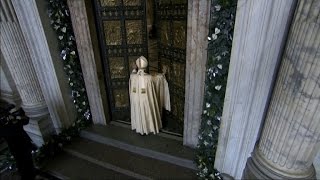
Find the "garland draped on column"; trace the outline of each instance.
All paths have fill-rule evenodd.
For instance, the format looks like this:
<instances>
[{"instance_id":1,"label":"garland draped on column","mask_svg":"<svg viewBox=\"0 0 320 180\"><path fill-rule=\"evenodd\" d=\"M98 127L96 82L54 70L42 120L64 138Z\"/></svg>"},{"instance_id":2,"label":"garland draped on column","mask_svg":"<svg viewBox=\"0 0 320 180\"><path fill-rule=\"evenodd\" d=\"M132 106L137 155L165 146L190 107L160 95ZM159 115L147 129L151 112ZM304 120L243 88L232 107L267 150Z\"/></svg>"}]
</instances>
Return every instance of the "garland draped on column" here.
<instances>
[{"instance_id":1,"label":"garland draped on column","mask_svg":"<svg viewBox=\"0 0 320 180\"><path fill-rule=\"evenodd\" d=\"M205 86L204 106L203 111L200 130L199 131L196 160L197 165L199 170L197 174L200 179L222 179L221 175L214 167L215 155L217 147L220 124L220 120L221 120L228 75L228 70L230 59L232 43L233 31L235 19L236 6L237 0L211 0L211 12L208 41L209 41L208 48L208 56Z\"/></svg>"},{"instance_id":2,"label":"garland draped on column","mask_svg":"<svg viewBox=\"0 0 320 180\"><path fill-rule=\"evenodd\" d=\"M66 0L48 0L48 13L50 20L51 26L56 32L60 50L60 57L63 62L64 66L64 70L67 76L69 84L71 91L71 95L73 98L73 102L77 111L77 116L74 122L71 127L64 129L59 135L55 135L47 142L41 147L36 157L38 161L40 161L48 156L51 156L62 149L63 145L71 141L72 137L75 137L79 135L80 130L88 126L91 122L91 116L89 104L87 96L83 77L75 39L72 27L72 24L70 14Z\"/></svg>"}]
</instances>

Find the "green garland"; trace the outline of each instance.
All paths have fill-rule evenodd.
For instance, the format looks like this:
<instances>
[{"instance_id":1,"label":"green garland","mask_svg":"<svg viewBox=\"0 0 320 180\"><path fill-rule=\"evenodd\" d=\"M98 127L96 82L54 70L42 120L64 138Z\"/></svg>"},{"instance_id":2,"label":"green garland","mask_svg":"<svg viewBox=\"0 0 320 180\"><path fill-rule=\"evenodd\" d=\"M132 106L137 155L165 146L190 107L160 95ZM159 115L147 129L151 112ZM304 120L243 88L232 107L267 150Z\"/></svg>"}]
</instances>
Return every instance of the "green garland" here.
<instances>
[{"instance_id":1,"label":"green garland","mask_svg":"<svg viewBox=\"0 0 320 180\"><path fill-rule=\"evenodd\" d=\"M236 6L237 0L211 0L211 14L209 34L208 41L209 39L208 50L208 58L205 84L206 82L204 101L204 110L202 115L201 126L199 132L199 141L197 148L196 162L199 170L197 174L200 179L222 179L221 175L214 167L215 155L217 147L220 124L222 113L226 88L229 64L231 52L233 32L235 18Z\"/></svg>"},{"instance_id":2,"label":"green garland","mask_svg":"<svg viewBox=\"0 0 320 180\"><path fill-rule=\"evenodd\" d=\"M48 7L48 14L51 20L51 26L55 31L57 35L58 40L60 49L60 56L63 61L64 65L64 69L68 78L69 86L70 84L71 94L73 98L73 102L77 111L77 117L75 121L71 127L64 129L61 133L57 135L53 135L51 139L42 146L37 154L37 161L41 162L41 161L49 156L52 156L61 151L63 146L71 141L72 137L78 137L80 130L88 126L91 122L91 116L89 104L85 88L80 62L78 55L75 38L74 36L70 14L66 0L49 0Z\"/></svg>"}]
</instances>

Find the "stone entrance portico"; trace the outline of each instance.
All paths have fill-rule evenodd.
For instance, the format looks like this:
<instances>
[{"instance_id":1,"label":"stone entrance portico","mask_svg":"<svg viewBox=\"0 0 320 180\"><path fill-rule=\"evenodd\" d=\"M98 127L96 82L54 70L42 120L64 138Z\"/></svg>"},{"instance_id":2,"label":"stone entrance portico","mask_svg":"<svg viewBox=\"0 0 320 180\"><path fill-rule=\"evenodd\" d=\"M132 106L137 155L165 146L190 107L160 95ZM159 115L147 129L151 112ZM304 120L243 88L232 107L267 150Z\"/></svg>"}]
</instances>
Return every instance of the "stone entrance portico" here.
<instances>
[{"instance_id":1,"label":"stone entrance portico","mask_svg":"<svg viewBox=\"0 0 320 180\"><path fill-rule=\"evenodd\" d=\"M245 177L291 178L302 178L315 177L312 163L319 148L319 91L319 44L320 40L319 19L320 2L316 0L301 1L291 0L282 1L276 0L239 0L238 4L228 82L215 165L218 170L237 179L242 178L245 167ZM27 130L40 145L49 132L60 132L61 128L70 126L75 118L75 114L66 78L63 73L63 68L59 55L55 34L51 29L49 20L45 10L47 5L41 0L4 0L0 2L4 9L1 13L1 58L5 64L1 63L1 68L6 67L5 75L11 74L14 83L13 94L18 94L27 113L34 118ZM202 111L207 52L207 42L210 8L210 0L188 0L186 84L183 144L192 147L196 146L198 133ZM108 100L105 93L98 42L91 1L87 0L68 0L78 50L94 124L106 125L109 121Z\"/></svg>"}]
</instances>

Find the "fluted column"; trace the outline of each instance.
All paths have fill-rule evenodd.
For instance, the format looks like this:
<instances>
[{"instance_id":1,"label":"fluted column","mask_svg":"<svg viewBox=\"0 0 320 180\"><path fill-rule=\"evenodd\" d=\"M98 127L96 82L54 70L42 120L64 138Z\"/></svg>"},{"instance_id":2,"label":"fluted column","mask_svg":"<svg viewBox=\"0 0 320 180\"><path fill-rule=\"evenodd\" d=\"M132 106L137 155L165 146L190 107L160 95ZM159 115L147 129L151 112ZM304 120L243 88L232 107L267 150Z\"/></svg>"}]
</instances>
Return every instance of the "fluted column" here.
<instances>
[{"instance_id":1,"label":"fluted column","mask_svg":"<svg viewBox=\"0 0 320 180\"><path fill-rule=\"evenodd\" d=\"M285 43L296 5L296 0L238 0L233 37L233 41L229 68L229 72L225 97L224 102L223 112L219 134L219 138L215 161L215 167L221 172L230 175L236 179L241 179L247 160L254 148L259 132L260 126L263 121L264 113L269 101L276 72L280 62Z\"/></svg>"},{"instance_id":2,"label":"fluted column","mask_svg":"<svg viewBox=\"0 0 320 180\"><path fill-rule=\"evenodd\" d=\"M27 48L30 54L31 60L38 78L42 92L46 101L56 132L60 132L62 128L70 126L73 122L75 118L75 108L71 101L70 89L67 86L67 79L63 71L63 67L59 55L60 53L57 49L58 44L55 37L56 35L50 26L50 20L47 14L47 9L46 1L39 0L9 0L11 1L19 23Z\"/></svg>"},{"instance_id":3,"label":"fluted column","mask_svg":"<svg viewBox=\"0 0 320 180\"><path fill-rule=\"evenodd\" d=\"M2 0L0 3L3 10L1 14L1 33L0 37L1 43L1 51L7 66L14 81L18 92L22 101L22 106L26 113L31 119L29 125L25 127L26 131L28 132L35 143L39 145L43 144L43 139L52 132L53 128L49 112L38 81L28 50L14 11L11 2L6 0Z\"/></svg>"},{"instance_id":4,"label":"fluted column","mask_svg":"<svg viewBox=\"0 0 320 180\"><path fill-rule=\"evenodd\" d=\"M256 147L252 158L248 160L244 178L273 179L302 179L315 178L315 172L312 164L315 157L320 148L320 68L320 1L316 0L309 0L307 1L299 1L286 45L285 51L283 55L282 62L263 129L259 143Z\"/></svg>"}]
</instances>

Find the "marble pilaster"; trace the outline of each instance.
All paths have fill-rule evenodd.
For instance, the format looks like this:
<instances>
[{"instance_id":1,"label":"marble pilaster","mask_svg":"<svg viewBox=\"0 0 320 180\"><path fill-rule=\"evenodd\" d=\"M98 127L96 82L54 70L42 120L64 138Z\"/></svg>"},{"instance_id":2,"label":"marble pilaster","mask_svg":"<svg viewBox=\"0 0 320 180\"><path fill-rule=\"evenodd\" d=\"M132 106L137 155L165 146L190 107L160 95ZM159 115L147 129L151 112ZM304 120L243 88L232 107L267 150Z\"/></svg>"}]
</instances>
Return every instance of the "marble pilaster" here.
<instances>
[{"instance_id":1,"label":"marble pilaster","mask_svg":"<svg viewBox=\"0 0 320 180\"><path fill-rule=\"evenodd\" d=\"M207 53L208 41L207 39L209 31L210 7L210 1L188 0L187 40L186 63L186 79L185 96L184 125L183 144L188 146L195 147L198 142L198 133L200 126L203 102L206 70Z\"/></svg>"},{"instance_id":2,"label":"marble pilaster","mask_svg":"<svg viewBox=\"0 0 320 180\"><path fill-rule=\"evenodd\" d=\"M284 46L284 44L295 7L295 0L263 0L255 1L239 0L237 5L236 18L228 79L220 131L215 163L215 167L221 172L230 175L236 179L240 179L244 170L247 159L253 150L258 137L260 124L262 123L266 108L269 101L275 74Z\"/></svg>"},{"instance_id":3,"label":"marble pilaster","mask_svg":"<svg viewBox=\"0 0 320 180\"><path fill-rule=\"evenodd\" d=\"M41 145L46 137L52 133L53 127L49 113L34 69L31 58L19 25L16 18L12 5L10 1L2 0L1 5L4 9L0 24L1 28L1 33L0 37L1 45L1 53L6 62L5 64L11 75L21 99L23 108L26 113L26 115L30 117L30 124L24 127L26 130L37 145Z\"/></svg>"},{"instance_id":4,"label":"marble pilaster","mask_svg":"<svg viewBox=\"0 0 320 180\"><path fill-rule=\"evenodd\" d=\"M98 72L96 63L95 59L95 54L92 39L90 31L88 18L85 0L68 0L68 4L74 32L76 39L77 47L82 70L85 83L86 89L88 93L88 98L92 115L92 119L95 124L101 124L105 125L106 123L105 109L107 109L106 106L104 110L103 98L103 94L104 88L101 88L101 84L99 84ZM96 58L99 60L101 58Z\"/></svg>"},{"instance_id":5,"label":"marble pilaster","mask_svg":"<svg viewBox=\"0 0 320 180\"><path fill-rule=\"evenodd\" d=\"M244 174L244 178L273 179L308 179L315 178L315 172L312 164L320 148L320 81L320 10L320 1L316 0L311 0L307 1L298 1L297 7L286 45L277 79L259 143L255 148L253 156L248 160L246 170Z\"/></svg>"}]
</instances>

